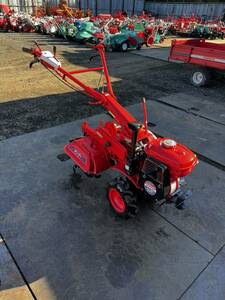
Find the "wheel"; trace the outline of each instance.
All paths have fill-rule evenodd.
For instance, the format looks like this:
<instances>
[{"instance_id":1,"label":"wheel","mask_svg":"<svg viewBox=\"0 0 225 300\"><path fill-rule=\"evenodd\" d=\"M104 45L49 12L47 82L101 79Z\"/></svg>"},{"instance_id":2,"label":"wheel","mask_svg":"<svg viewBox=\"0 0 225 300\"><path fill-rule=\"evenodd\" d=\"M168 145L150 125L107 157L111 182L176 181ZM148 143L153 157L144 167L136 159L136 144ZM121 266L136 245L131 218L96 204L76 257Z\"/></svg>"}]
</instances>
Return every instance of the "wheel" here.
<instances>
[{"instance_id":1,"label":"wheel","mask_svg":"<svg viewBox=\"0 0 225 300\"><path fill-rule=\"evenodd\" d=\"M128 43L127 42L123 42L120 46L120 50L123 52L126 52L128 49Z\"/></svg>"},{"instance_id":2,"label":"wheel","mask_svg":"<svg viewBox=\"0 0 225 300\"><path fill-rule=\"evenodd\" d=\"M191 77L191 82L194 86L199 87L204 86L208 84L211 76L210 77L210 72L206 69L201 69L194 71Z\"/></svg>"},{"instance_id":3,"label":"wheel","mask_svg":"<svg viewBox=\"0 0 225 300\"><path fill-rule=\"evenodd\" d=\"M120 177L121 178L115 178L115 180L110 184L109 185L107 189L107 197L110 205L114 212L121 217L127 218L136 216L138 210L136 197L134 189L129 181L124 178Z\"/></svg>"},{"instance_id":4,"label":"wheel","mask_svg":"<svg viewBox=\"0 0 225 300\"><path fill-rule=\"evenodd\" d=\"M138 44L136 48L136 50L141 50L142 46L141 44Z\"/></svg>"}]
</instances>

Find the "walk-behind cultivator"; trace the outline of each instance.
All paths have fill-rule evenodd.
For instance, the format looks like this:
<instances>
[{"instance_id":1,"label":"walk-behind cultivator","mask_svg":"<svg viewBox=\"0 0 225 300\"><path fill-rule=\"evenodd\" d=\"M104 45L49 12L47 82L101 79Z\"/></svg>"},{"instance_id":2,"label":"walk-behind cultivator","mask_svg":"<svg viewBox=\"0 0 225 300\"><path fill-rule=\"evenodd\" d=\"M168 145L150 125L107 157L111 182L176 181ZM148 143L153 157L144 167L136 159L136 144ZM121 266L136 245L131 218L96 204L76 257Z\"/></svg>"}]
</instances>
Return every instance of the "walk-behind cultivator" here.
<instances>
[{"instance_id":1,"label":"walk-behind cultivator","mask_svg":"<svg viewBox=\"0 0 225 300\"><path fill-rule=\"evenodd\" d=\"M137 195L156 201L160 201L159 204L174 202L177 208L182 208L188 193L180 191L184 181L183 177L190 175L198 162L197 156L184 146L169 138L157 138L148 128L146 99L143 99L144 122L140 123L120 105L113 91L106 63L104 51L104 47L101 43L94 47L101 59L102 66L93 68L68 72L62 67L60 62L55 55L48 51L42 51L36 43L36 47L32 49L23 48L24 51L33 54L35 59L31 62L30 67L35 63L40 62L45 68L53 73L60 79L77 91L81 92L91 98L90 105L101 106L105 109L112 118L112 121L100 122L98 127L94 129L89 126L85 121L82 126L83 136L74 139L64 147L65 154L73 161L75 172L77 168L82 170L85 174L91 177L97 177L106 170L111 169L120 173L120 177L116 178L108 187L107 194L110 205L117 214L124 217L134 216L138 210L137 202L139 198ZM95 71L102 71L102 90L98 91L88 86L79 80L75 75Z\"/></svg>"}]
</instances>

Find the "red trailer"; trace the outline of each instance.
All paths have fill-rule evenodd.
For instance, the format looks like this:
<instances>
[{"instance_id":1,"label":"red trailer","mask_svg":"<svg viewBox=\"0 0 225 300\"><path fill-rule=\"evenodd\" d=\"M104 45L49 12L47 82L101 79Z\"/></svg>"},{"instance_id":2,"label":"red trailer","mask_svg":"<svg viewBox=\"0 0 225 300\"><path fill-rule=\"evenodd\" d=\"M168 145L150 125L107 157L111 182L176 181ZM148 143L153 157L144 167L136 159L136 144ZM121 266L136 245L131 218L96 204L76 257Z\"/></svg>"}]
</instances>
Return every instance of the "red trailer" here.
<instances>
[{"instance_id":1,"label":"red trailer","mask_svg":"<svg viewBox=\"0 0 225 300\"><path fill-rule=\"evenodd\" d=\"M196 86L203 86L207 84L211 78L215 73L222 73L224 76L225 68L225 44L219 44L208 42L204 40L172 40L169 58L170 61L179 61L191 64L196 65L196 67L192 74L191 79L192 84Z\"/></svg>"}]
</instances>

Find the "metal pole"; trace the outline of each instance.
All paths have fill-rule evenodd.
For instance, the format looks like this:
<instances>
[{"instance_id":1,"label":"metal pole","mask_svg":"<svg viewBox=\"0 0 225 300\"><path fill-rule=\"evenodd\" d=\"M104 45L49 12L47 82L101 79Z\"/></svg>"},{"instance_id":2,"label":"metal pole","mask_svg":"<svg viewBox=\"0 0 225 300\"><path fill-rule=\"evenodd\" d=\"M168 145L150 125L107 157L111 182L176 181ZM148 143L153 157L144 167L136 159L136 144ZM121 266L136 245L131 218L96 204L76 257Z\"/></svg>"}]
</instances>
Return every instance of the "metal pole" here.
<instances>
[{"instance_id":1,"label":"metal pole","mask_svg":"<svg viewBox=\"0 0 225 300\"><path fill-rule=\"evenodd\" d=\"M32 14L34 14L34 0L32 0Z\"/></svg>"},{"instance_id":2,"label":"metal pole","mask_svg":"<svg viewBox=\"0 0 225 300\"><path fill-rule=\"evenodd\" d=\"M132 11L132 15L134 15L135 7L136 2L137 1L133 0L133 6Z\"/></svg>"},{"instance_id":3,"label":"metal pole","mask_svg":"<svg viewBox=\"0 0 225 300\"><path fill-rule=\"evenodd\" d=\"M27 12L27 5L26 0L24 0L24 10L26 14Z\"/></svg>"},{"instance_id":4,"label":"metal pole","mask_svg":"<svg viewBox=\"0 0 225 300\"><path fill-rule=\"evenodd\" d=\"M112 0L109 1L109 6L110 14L112 14Z\"/></svg>"},{"instance_id":5,"label":"metal pole","mask_svg":"<svg viewBox=\"0 0 225 300\"><path fill-rule=\"evenodd\" d=\"M98 11L98 2L97 4L98 0L95 0L95 14L97 17Z\"/></svg>"}]
</instances>

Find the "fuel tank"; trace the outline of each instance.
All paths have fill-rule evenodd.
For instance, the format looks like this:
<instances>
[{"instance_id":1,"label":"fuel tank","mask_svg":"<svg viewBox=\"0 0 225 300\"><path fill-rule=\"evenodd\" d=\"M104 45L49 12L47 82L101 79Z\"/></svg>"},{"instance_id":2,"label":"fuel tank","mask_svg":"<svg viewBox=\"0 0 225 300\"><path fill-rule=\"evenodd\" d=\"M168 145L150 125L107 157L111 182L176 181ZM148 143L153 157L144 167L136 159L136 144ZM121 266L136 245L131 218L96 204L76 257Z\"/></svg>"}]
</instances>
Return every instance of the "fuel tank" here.
<instances>
[{"instance_id":1,"label":"fuel tank","mask_svg":"<svg viewBox=\"0 0 225 300\"><path fill-rule=\"evenodd\" d=\"M74 164L78 166L84 173L91 175L95 175L100 173L111 167L112 163L109 158L105 150L102 146L95 142L88 136L87 136L76 139L69 144L67 144L64 148L65 153L73 160Z\"/></svg>"},{"instance_id":2,"label":"fuel tank","mask_svg":"<svg viewBox=\"0 0 225 300\"><path fill-rule=\"evenodd\" d=\"M157 138L150 143L146 148L147 156L152 157L163 163L168 166L170 172L170 176L175 179L179 177L184 177L190 174L198 163L198 159L194 153L186 147L180 144L169 138Z\"/></svg>"}]
</instances>

